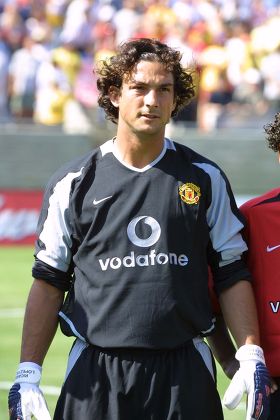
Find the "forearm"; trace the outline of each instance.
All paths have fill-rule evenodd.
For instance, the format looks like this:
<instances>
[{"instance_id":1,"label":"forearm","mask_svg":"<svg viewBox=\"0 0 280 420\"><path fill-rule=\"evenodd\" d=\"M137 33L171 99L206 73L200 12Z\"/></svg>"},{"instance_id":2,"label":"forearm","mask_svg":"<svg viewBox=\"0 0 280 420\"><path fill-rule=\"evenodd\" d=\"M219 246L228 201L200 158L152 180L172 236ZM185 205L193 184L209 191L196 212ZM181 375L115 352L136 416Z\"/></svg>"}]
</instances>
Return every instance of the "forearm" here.
<instances>
[{"instance_id":1,"label":"forearm","mask_svg":"<svg viewBox=\"0 0 280 420\"><path fill-rule=\"evenodd\" d=\"M239 367L239 363L235 358L236 349L230 335L224 320L223 316L220 314L216 314L215 330L213 334L207 338L208 343L212 351L215 358L221 366L226 375L231 379Z\"/></svg>"},{"instance_id":2,"label":"forearm","mask_svg":"<svg viewBox=\"0 0 280 420\"><path fill-rule=\"evenodd\" d=\"M41 280L35 280L31 288L27 303L24 320L21 353L21 361L30 361L42 365L43 361L56 332L58 324L58 313L63 301L64 293L58 289Z\"/></svg>"},{"instance_id":3,"label":"forearm","mask_svg":"<svg viewBox=\"0 0 280 420\"><path fill-rule=\"evenodd\" d=\"M221 293L219 300L225 321L238 347L239 347L245 344L254 344L259 345L260 343L258 321L256 306L253 292L251 284L247 281L241 281Z\"/></svg>"}]
</instances>

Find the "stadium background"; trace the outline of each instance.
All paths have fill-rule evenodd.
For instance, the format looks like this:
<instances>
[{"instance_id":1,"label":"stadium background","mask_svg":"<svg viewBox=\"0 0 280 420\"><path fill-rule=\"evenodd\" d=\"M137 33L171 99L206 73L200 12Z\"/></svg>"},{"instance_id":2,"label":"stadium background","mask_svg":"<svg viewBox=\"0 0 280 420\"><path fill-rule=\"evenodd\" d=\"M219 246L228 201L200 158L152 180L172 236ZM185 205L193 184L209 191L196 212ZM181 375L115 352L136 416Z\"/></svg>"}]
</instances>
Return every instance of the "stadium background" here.
<instances>
[{"instance_id":1,"label":"stadium background","mask_svg":"<svg viewBox=\"0 0 280 420\"><path fill-rule=\"evenodd\" d=\"M280 172L276 156L266 147L263 127L279 109L280 97L280 0L194 0L146 1L122 0L0 0L0 281L0 325L1 333L0 356L0 419L7 419L6 401L8 389L13 380L18 360L23 311L30 284L34 235L43 189L50 175L65 162L88 151L114 135L115 128L104 119L104 115L97 107L97 98L92 69L99 59L113 54L118 42L128 36L150 36L158 38L181 50L186 64L196 69L197 95L193 103L168 125L167 135L216 161L227 174L238 203L279 185ZM52 411L63 376L68 350L71 344L58 334L45 362L43 385ZM225 420L244 420L244 403L242 408L234 413L226 412ZM222 394L228 381L219 370L219 388Z\"/></svg>"}]
</instances>

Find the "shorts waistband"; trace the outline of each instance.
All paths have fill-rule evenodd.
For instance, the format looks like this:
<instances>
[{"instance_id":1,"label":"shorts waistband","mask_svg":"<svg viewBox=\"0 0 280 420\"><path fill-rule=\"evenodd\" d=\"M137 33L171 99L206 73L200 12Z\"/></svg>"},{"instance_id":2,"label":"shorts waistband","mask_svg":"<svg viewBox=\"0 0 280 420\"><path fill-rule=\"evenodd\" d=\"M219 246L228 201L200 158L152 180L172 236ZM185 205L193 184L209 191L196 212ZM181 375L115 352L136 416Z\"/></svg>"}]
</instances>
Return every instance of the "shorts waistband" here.
<instances>
[{"instance_id":1,"label":"shorts waistband","mask_svg":"<svg viewBox=\"0 0 280 420\"><path fill-rule=\"evenodd\" d=\"M190 346L195 346L199 343L204 342L203 338L199 337L195 337L175 347L167 348L158 348L136 347L105 347L99 346L95 344L89 344L89 347L90 346L101 352L103 352L109 354L113 354L121 353L123 354L127 352L131 354L131 353L135 354L139 353L144 354L142 353L151 354L161 354L176 351L182 349L187 348Z\"/></svg>"}]
</instances>

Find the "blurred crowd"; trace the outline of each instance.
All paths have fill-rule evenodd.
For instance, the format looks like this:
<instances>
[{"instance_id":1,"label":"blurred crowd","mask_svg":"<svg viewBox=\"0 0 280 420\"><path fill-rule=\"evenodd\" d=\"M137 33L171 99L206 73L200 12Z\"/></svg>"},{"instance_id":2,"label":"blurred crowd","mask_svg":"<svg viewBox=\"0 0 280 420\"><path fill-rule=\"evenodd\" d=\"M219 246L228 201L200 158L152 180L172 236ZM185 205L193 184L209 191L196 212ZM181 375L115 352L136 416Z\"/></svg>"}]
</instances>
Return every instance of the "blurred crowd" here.
<instances>
[{"instance_id":1,"label":"blurred crowd","mask_svg":"<svg viewBox=\"0 0 280 420\"><path fill-rule=\"evenodd\" d=\"M27 119L35 123L50 126L69 124L79 120L81 127L87 128L89 124L105 124L104 115L97 105L97 93L93 69L100 60L114 54L117 45L129 38L144 37L157 38L180 50L183 55L183 64L194 73L198 93L192 104L174 119L187 124L192 124L205 131L209 131L221 126L230 114L247 120L252 114L258 118L272 109L279 109L280 97L280 0L85 0L0 0L0 121L23 121Z\"/></svg>"}]
</instances>

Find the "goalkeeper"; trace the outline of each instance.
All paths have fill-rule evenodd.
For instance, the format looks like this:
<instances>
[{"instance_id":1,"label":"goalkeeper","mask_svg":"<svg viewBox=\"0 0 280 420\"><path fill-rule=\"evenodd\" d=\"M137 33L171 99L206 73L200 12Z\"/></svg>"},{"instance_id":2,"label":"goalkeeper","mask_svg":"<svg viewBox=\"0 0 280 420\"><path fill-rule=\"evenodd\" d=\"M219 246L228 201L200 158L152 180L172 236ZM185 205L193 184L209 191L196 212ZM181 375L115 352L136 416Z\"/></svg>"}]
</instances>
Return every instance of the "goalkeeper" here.
<instances>
[{"instance_id":1,"label":"goalkeeper","mask_svg":"<svg viewBox=\"0 0 280 420\"><path fill-rule=\"evenodd\" d=\"M225 319L239 347L241 362L240 375L250 402L247 419L267 420L270 381L260 345L255 303L248 271L242 259L247 247L240 233L244 225L225 174L216 164L185 146L165 137L165 126L174 115L193 98L195 91L191 74L181 66L181 53L154 39L137 39L124 43L116 54L98 67L99 104L111 120L117 124L116 136L82 157L64 166L51 179L46 190L39 222L33 270L34 280L26 306L20 364L9 397L10 420L29 419L33 413L39 420L51 418L39 387L44 359L56 331L59 319L63 333L74 338L65 378L54 415L54 420L123 420L127 419L142 420L223 420L223 412L216 385L215 368L210 350L204 339L215 329L208 289L208 264L213 269L215 285Z\"/></svg>"}]
</instances>

